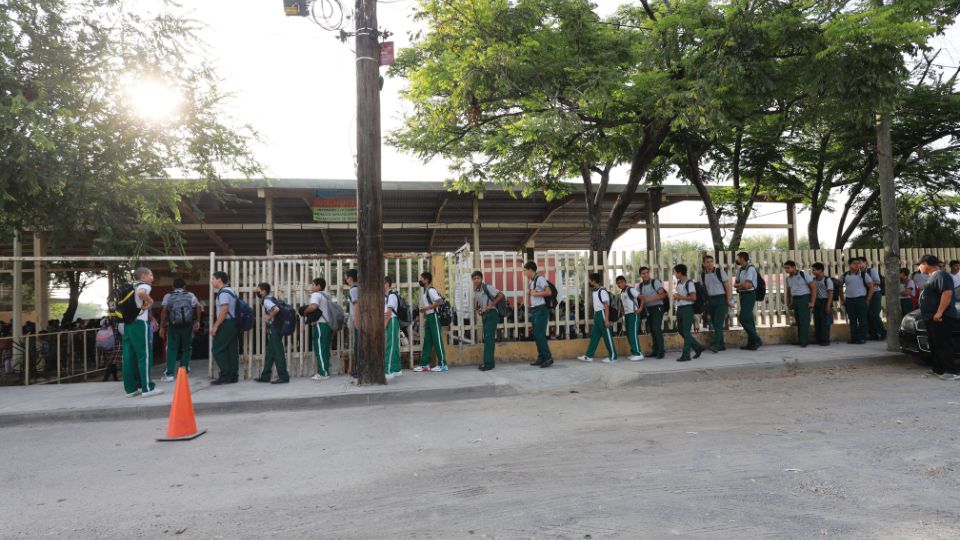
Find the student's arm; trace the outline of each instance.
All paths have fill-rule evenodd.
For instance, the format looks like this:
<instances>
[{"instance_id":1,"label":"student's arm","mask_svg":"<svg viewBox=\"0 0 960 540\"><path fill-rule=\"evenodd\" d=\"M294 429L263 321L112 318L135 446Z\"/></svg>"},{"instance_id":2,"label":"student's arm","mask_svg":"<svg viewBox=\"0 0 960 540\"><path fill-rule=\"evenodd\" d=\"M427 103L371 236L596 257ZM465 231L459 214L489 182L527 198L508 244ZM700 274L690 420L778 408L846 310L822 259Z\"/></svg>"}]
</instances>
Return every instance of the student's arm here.
<instances>
[{"instance_id":1,"label":"student's arm","mask_svg":"<svg viewBox=\"0 0 960 540\"><path fill-rule=\"evenodd\" d=\"M265 322L268 322L279 313L279 307L274 306L274 308L265 314L264 319Z\"/></svg>"},{"instance_id":2,"label":"student's arm","mask_svg":"<svg viewBox=\"0 0 960 540\"><path fill-rule=\"evenodd\" d=\"M392 318L393 310L391 307L388 311L385 311L384 316L384 325L385 329L388 326L391 319ZM421 332L423 331L422 324L421 326Z\"/></svg>"},{"instance_id":3,"label":"student's arm","mask_svg":"<svg viewBox=\"0 0 960 540\"><path fill-rule=\"evenodd\" d=\"M141 311L148 311L153 307L154 302L148 292L143 289L137 289L137 297L141 298L142 304Z\"/></svg>"},{"instance_id":4,"label":"student's arm","mask_svg":"<svg viewBox=\"0 0 960 540\"><path fill-rule=\"evenodd\" d=\"M222 304L218 311L217 317L212 328L211 327L210 334L211 336L215 336L220 326L227 317L228 316L229 308L227 304ZM218 292L217 298L219 298L219 294Z\"/></svg>"},{"instance_id":5,"label":"student's arm","mask_svg":"<svg viewBox=\"0 0 960 540\"><path fill-rule=\"evenodd\" d=\"M168 307L165 305L163 305L161 310L159 334L161 338L166 338L166 330L168 314Z\"/></svg>"},{"instance_id":6,"label":"student's arm","mask_svg":"<svg viewBox=\"0 0 960 540\"><path fill-rule=\"evenodd\" d=\"M940 303L936 312L933 319L937 322L942 322L943 314L953 299L954 294L952 290L945 290L941 295Z\"/></svg>"},{"instance_id":7,"label":"student's arm","mask_svg":"<svg viewBox=\"0 0 960 540\"><path fill-rule=\"evenodd\" d=\"M734 307L734 303L732 297L732 288L731 284L732 282L728 276L728 280L724 281L723 285L724 285L725 292L727 304L731 307Z\"/></svg>"},{"instance_id":8,"label":"student's arm","mask_svg":"<svg viewBox=\"0 0 960 540\"><path fill-rule=\"evenodd\" d=\"M661 283L661 287L658 289L659 293L657 295L655 300L666 300L669 296L662 282ZM651 287L653 283L651 281Z\"/></svg>"},{"instance_id":9,"label":"student's arm","mask_svg":"<svg viewBox=\"0 0 960 540\"><path fill-rule=\"evenodd\" d=\"M199 331L201 318L202 318L203 308L202 304L198 301L196 301L195 308L195 313L193 325L193 331L195 332ZM161 315L162 317L166 314L162 313Z\"/></svg>"},{"instance_id":10,"label":"student's arm","mask_svg":"<svg viewBox=\"0 0 960 540\"><path fill-rule=\"evenodd\" d=\"M832 312L831 308L835 291L833 288L827 290L827 301L825 307L825 313L829 314ZM828 276L827 280L831 279Z\"/></svg>"},{"instance_id":11,"label":"student's arm","mask_svg":"<svg viewBox=\"0 0 960 540\"><path fill-rule=\"evenodd\" d=\"M810 289L811 293L810 300L807 307L811 309L815 306L815 302L817 297L817 285L815 281L811 280L808 285Z\"/></svg>"},{"instance_id":12,"label":"student's arm","mask_svg":"<svg viewBox=\"0 0 960 540\"><path fill-rule=\"evenodd\" d=\"M610 299L609 300L610 295L608 291L608 300L603 303L604 318L606 326L608 327L612 326L612 322L609 319L609 313L610 305L609 307Z\"/></svg>"},{"instance_id":13,"label":"student's arm","mask_svg":"<svg viewBox=\"0 0 960 540\"><path fill-rule=\"evenodd\" d=\"M871 280L871 282L867 284L867 295L866 300L868 304L869 304L871 300L873 295L874 295L875 287L874 283Z\"/></svg>"}]
</instances>

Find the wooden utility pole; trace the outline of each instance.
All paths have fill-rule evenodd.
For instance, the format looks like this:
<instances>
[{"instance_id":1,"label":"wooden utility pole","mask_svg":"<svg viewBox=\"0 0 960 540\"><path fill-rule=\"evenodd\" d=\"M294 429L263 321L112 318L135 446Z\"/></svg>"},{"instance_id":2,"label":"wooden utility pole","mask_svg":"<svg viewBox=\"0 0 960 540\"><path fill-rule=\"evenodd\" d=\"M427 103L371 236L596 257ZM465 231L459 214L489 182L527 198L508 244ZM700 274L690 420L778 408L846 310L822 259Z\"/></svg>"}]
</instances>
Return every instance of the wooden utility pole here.
<instances>
[{"instance_id":1,"label":"wooden utility pole","mask_svg":"<svg viewBox=\"0 0 960 540\"><path fill-rule=\"evenodd\" d=\"M384 302L383 288L384 272L381 171L381 149L379 83L379 37L377 27L377 0L356 0L355 9L356 32L355 36L357 97L357 195L358 201L357 252L360 292L360 342L358 346L360 355L359 378L361 384L385 384L384 358L385 334L383 310Z\"/></svg>"}]
</instances>

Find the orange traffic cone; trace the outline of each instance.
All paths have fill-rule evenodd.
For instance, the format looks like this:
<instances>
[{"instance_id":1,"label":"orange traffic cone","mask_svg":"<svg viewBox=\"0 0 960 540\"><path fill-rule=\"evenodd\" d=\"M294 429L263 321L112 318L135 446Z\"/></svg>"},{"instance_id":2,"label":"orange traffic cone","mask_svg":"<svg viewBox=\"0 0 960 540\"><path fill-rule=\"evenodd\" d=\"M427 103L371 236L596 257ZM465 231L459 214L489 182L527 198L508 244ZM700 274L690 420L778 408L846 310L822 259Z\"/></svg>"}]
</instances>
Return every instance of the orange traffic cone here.
<instances>
[{"instance_id":1,"label":"orange traffic cone","mask_svg":"<svg viewBox=\"0 0 960 540\"><path fill-rule=\"evenodd\" d=\"M204 434L207 430L198 430L196 424L190 391L187 372L185 367L180 367L177 374L166 438L157 438L157 441L177 441L192 440Z\"/></svg>"}]
</instances>

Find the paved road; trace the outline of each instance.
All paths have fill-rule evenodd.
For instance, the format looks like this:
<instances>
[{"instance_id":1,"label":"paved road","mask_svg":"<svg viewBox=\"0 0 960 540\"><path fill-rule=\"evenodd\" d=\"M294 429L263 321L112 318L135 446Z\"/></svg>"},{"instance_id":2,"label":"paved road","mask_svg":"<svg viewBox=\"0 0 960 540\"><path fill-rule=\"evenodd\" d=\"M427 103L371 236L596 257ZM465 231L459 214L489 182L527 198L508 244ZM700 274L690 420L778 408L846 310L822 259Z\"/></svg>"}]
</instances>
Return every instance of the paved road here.
<instances>
[{"instance_id":1,"label":"paved road","mask_svg":"<svg viewBox=\"0 0 960 540\"><path fill-rule=\"evenodd\" d=\"M884 366L858 369L820 370L791 377L670 384L666 386L458 401L437 404L214 416L201 420L210 433L191 443L152 443L165 426L156 420L56 424L0 428L1 535L5 537L336 538L825 538L957 538L960 534L960 384L926 377L918 367Z\"/></svg>"}]
</instances>

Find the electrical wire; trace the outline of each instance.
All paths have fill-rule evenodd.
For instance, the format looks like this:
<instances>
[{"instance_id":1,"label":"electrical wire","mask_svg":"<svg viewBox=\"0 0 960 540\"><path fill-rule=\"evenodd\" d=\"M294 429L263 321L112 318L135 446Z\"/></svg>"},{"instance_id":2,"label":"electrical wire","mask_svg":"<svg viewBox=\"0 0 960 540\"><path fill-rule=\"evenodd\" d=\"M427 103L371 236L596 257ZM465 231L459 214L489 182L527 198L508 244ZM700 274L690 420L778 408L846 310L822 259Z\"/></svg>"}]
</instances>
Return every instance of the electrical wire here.
<instances>
[{"instance_id":1,"label":"electrical wire","mask_svg":"<svg viewBox=\"0 0 960 540\"><path fill-rule=\"evenodd\" d=\"M328 31L338 31L343 27L343 23L345 16L344 8L340 0L314 0L310 5L310 17L315 24Z\"/></svg>"}]
</instances>

